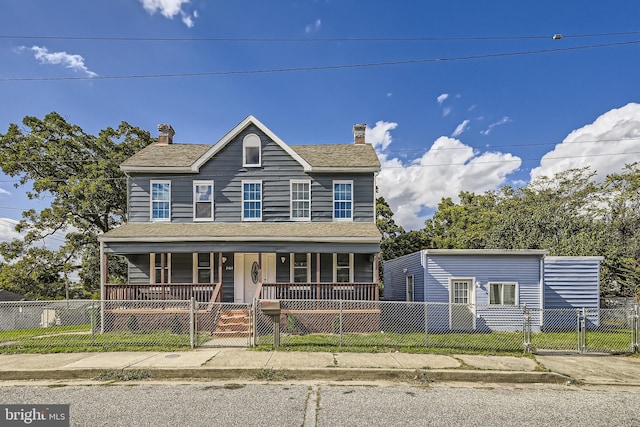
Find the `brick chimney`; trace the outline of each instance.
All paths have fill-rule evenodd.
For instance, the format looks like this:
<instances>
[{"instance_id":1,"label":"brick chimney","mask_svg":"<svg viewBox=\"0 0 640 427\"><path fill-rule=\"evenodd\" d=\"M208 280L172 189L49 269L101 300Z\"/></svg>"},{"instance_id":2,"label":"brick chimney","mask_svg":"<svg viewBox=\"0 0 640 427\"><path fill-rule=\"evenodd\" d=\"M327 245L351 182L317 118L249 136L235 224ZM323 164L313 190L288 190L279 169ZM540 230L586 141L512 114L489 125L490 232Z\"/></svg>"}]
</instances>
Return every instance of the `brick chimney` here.
<instances>
[{"instance_id":1,"label":"brick chimney","mask_svg":"<svg viewBox=\"0 0 640 427\"><path fill-rule=\"evenodd\" d=\"M173 137L175 134L175 132L171 125L167 124L159 124L158 127L159 134L158 141L157 145L168 145L173 143Z\"/></svg>"},{"instance_id":2,"label":"brick chimney","mask_svg":"<svg viewBox=\"0 0 640 427\"><path fill-rule=\"evenodd\" d=\"M366 124L354 124L353 128L354 140L354 144L365 144L365 134Z\"/></svg>"}]
</instances>

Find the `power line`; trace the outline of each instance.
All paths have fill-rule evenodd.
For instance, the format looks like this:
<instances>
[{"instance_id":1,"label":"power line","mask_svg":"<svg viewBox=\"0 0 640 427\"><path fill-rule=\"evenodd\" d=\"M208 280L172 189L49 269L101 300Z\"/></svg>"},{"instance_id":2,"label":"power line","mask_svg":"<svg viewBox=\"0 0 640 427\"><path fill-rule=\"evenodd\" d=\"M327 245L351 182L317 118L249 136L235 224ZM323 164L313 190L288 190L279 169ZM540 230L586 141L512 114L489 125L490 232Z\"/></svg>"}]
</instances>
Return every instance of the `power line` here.
<instances>
[{"instance_id":1,"label":"power line","mask_svg":"<svg viewBox=\"0 0 640 427\"><path fill-rule=\"evenodd\" d=\"M346 37L324 38L266 37L241 38L227 37L187 37L183 38L163 37L104 36L71 36L49 35L36 36L14 35L0 35L0 39L47 40L101 41L150 41L155 42L159 41L168 42L228 42L251 43L281 43L286 42L307 43L330 42L421 42L444 41L491 41L537 39L554 39L553 35L527 35L505 36L462 36L410 37ZM585 38L638 35L640 31L629 31L625 32L594 33L567 35L563 34L561 38Z\"/></svg>"},{"instance_id":2,"label":"power line","mask_svg":"<svg viewBox=\"0 0 640 427\"><path fill-rule=\"evenodd\" d=\"M125 75L82 77L0 77L0 82L15 81L68 81L141 79L162 78L222 76L264 74L319 71L353 69L400 65L406 65L445 62L468 61L472 60L531 55L562 52L611 47L640 44L640 40L630 41L549 49L535 50L455 57L422 59L399 61L338 65L328 66L297 67L268 69L207 72Z\"/></svg>"}]
</instances>

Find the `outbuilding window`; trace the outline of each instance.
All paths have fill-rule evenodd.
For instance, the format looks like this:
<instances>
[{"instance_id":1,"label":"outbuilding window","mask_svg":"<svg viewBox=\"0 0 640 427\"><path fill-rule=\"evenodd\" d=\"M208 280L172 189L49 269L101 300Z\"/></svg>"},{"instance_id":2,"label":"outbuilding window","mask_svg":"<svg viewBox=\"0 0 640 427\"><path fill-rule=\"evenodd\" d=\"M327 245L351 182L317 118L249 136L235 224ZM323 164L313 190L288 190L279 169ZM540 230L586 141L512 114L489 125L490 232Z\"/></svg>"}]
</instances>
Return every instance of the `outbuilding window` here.
<instances>
[{"instance_id":1,"label":"outbuilding window","mask_svg":"<svg viewBox=\"0 0 640 427\"><path fill-rule=\"evenodd\" d=\"M510 305L514 306L518 305L518 287L517 283L491 282L488 284L489 290L489 299L490 305Z\"/></svg>"}]
</instances>

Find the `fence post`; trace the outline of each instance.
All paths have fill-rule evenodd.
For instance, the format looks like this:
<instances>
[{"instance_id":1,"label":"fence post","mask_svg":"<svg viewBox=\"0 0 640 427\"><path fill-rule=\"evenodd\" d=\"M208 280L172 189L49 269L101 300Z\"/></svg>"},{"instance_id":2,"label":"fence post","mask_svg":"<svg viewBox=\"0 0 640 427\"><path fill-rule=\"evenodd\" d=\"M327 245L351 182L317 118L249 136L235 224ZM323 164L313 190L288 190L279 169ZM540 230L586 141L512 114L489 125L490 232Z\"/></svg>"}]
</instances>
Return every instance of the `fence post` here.
<instances>
[{"instance_id":1,"label":"fence post","mask_svg":"<svg viewBox=\"0 0 640 427\"><path fill-rule=\"evenodd\" d=\"M632 313L632 352L638 352L638 339L640 323L639 320L639 305L635 303Z\"/></svg>"},{"instance_id":2,"label":"fence post","mask_svg":"<svg viewBox=\"0 0 640 427\"><path fill-rule=\"evenodd\" d=\"M340 341L339 346L342 347L343 337L343 302L342 298L339 302L340 313L339 316L339 327Z\"/></svg>"},{"instance_id":3,"label":"fence post","mask_svg":"<svg viewBox=\"0 0 640 427\"><path fill-rule=\"evenodd\" d=\"M254 297L252 306L249 311L251 316L253 317L252 321L252 325L251 327L253 339L250 338L251 343L253 347L256 347L258 342L258 338L257 319L258 302L259 302L257 298L255 298Z\"/></svg>"},{"instance_id":4,"label":"fence post","mask_svg":"<svg viewBox=\"0 0 640 427\"><path fill-rule=\"evenodd\" d=\"M578 315L580 320L579 324L581 332L580 336L581 340L580 347L580 353L583 354L586 352L586 314L584 306L581 310L578 310Z\"/></svg>"},{"instance_id":5,"label":"fence post","mask_svg":"<svg viewBox=\"0 0 640 427\"><path fill-rule=\"evenodd\" d=\"M95 321L96 319L95 304L93 301L91 304L90 315L91 325L92 345L96 344L95 343Z\"/></svg>"},{"instance_id":6,"label":"fence post","mask_svg":"<svg viewBox=\"0 0 640 427\"><path fill-rule=\"evenodd\" d=\"M428 342L428 319L427 315L428 311L428 304L425 300L424 305L424 317L425 337L425 347L428 347L429 343Z\"/></svg>"},{"instance_id":7,"label":"fence post","mask_svg":"<svg viewBox=\"0 0 640 427\"><path fill-rule=\"evenodd\" d=\"M531 352L530 331L531 325L530 321L531 319L531 315L527 308L526 304L523 305L523 347L525 352Z\"/></svg>"},{"instance_id":8,"label":"fence post","mask_svg":"<svg viewBox=\"0 0 640 427\"><path fill-rule=\"evenodd\" d=\"M190 305L190 345L192 349L194 348L196 343L195 336L196 331L195 304L195 298L191 296Z\"/></svg>"}]
</instances>

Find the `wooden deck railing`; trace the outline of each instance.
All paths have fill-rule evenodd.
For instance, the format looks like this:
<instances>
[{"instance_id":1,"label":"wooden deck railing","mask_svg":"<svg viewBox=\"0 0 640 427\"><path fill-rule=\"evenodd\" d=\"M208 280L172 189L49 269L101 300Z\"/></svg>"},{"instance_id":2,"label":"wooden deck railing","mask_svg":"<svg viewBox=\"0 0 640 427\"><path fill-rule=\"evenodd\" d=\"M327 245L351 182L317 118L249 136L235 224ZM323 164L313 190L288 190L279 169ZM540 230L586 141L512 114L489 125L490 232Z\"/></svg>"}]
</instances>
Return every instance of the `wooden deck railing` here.
<instances>
[{"instance_id":1,"label":"wooden deck railing","mask_svg":"<svg viewBox=\"0 0 640 427\"><path fill-rule=\"evenodd\" d=\"M368 282L330 283L325 282L321 283L314 282L312 283L262 283L258 299L298 299L321 300L354 300L375 301L379 301L379 289L377 284Z\"/></svg>"},{"instance_id":2,"label":"wooden deck railing","mask_svg":"<svg viewBox=\"0 0 640 427\"><path fill-rule=\"evenodd\" d=\"M219 302L221 299L221 283L173 283L169 284L105 284L105 298L108 300L190 300L193 296L197 302Z\"/></svg>"}]
</instances>

